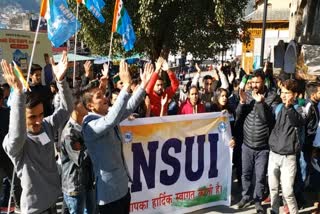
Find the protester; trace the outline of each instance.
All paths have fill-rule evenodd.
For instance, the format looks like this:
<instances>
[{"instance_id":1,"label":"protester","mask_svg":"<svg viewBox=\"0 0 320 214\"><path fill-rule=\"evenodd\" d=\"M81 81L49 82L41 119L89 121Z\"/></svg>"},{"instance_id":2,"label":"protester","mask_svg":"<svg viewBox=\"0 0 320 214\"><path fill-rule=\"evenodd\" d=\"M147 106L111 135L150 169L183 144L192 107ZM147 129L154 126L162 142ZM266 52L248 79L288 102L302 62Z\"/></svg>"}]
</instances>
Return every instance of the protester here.
<instances>
[{"instance_id":1,"label":"protester","mask_svg":"<svg viewBox=\"0 0 320 214\"><path fill-rule=\"evenodd\" d=\"M81 122L88 112L81 101L80 91L76 91L74 94L74 109L68 122L63 130L61 140L62 146L61 151L62 173L62 189L65 201L70 214L87 213L95 214L95 209L96 201L95 203L94 178L92 164L83 140Z\"/></svg>"},{"instance_id":2,"label":"protester","mask_svg":"<svg viewBox=\"0 0 320 214\"><path fill-rule=\"evenodd\" d=\"M44 69L45 85L47 85L48 86L54 79L52 68L52 65L50 63L50 59L48 54L44 54L44 58L46 66L45 64Z\"/></svg>"},{"instance_id":3,"label":"protester","mask_svg":"<svg viewBox=\"0 0 320 214\"><path fill-rule=\"evenodd\" d=\"M49 86L48 85L46 86L42 85L41 78L42 68L41 66L37 64L33 64L31 68L30 76L31 80L30 88L32 92L37 93L38 93L40 98L41 98L41 103L43 103L44 113L44 115L45 117L50 115L53 113L53 109L51 104L53 99L53 94L52 94Z\"/></svg>"},{"instance_id":4,"label":"protester","mask_svg":"<svg viewBox=\"0 0 320 214\"><path fill-rule=\"evenodd\" d=\"M17 176L21 179L22 192L21 199L21 209L22 213L56 213L56 202L61 193L61 189L60 180L54 154L54 133L64 122L70 115L72 108L71 94L64 79L67 69L67 54L65 51L61 60L58 65L55 65L52 59L52 65L61 97L62 103L59 110L49 117L43 117L44 105L36 92L23 93L23 88L21 83L13 71L12 67L4 60L0 63L4 74L4 78L13 89L11 110L10 115L9 131L4 140L3 145L4 149L14 164L17 172Z\"/></svg>"},{"instance_id":5,"label":"protester","mask_svg":"<svg viewBox=\"0 0 320 214\"><path fill-rule=\"evenodd\" d=\"M275 108L276 122L274 128L271 133L269 141L270 149L268 172L268 179L270 192L272 213L279 213L280 202L279 193L279 186L281 182L282 195L289 208L290 213L294 214L298 213L298 208L294 193L293 187L297 169L297 158L296 156L299 150L301 143L300 139L304 137L300 131L305 123L305 117L303 110L300 106L293 106L298 93L298 89L297 82L291 79L284 82L281 91L282 104L280 104Z\"/></svg>"},{"instance_id":6,"label":"protester","mask_svg":"<svg viewBox=\"0 0 320 214\"><path fill-rule=\"evenodd\" d=\"M3 102L2 106L7 107L9 107L7 101L8 103L8 99L10 94L10 87L7 83L3 83L5 84L2 84L1 88L3 89Z\"/></svg>"},{"instance_id":7,"label":"protester","mask_svg":"<svg viewBox=\"0 0 320 214\"><path fill-rule=\"evenodd\" d=\"M199 92L197 87L195 86L191 86L188 93L188 97L186 101L180 105L179 112L178 114L194 114L201 113L205 112L205 108L203 104L201 102L199 98Z\"/></svg>"},{"instance_id":8,"label":"protester","mask_svg":"<svg viewBox=\"0 0 320 214\"><path fill-rule=\"evenodd\" d=\"M11 180L12 182L12 178L14 167L9 157L5 152L2 144L4 139L8 132L9 125L9 121L10 109L5 107L3 107L4 99L4 94L2 89L0 87L0 119L1 117L0 124L0 143L1 141L0 154L0 194L3 193L1 198L0 205L2 207L8 207L8 203L10 196L10 182L7 181ZM21 190L20 181L17 177L14 180L14 195L13 195L15 199L15 212L18 212L20 209L20 202ZM4 178L7 178L6 181L2 182ZM4 185L7 184L9 185Z\"/></svg>"},{"instance_id":9,"label":"protester","mask_svg":"<svg viewBox=\"0 0 320 214\"><path fill-rule=\"evenodd\" d=\"M266 185L266 176L269 152L268 139L274 123L272 112L273 107L277 104L276 93L269 91L264 84L265 77L261 68L252 74L252 91L246 92L240 89L240 103L236 110L236 116L237 120L244 120L243 131L242 160L242 185L243 191L241 200L238 204L239 209L246 207L250 204L252 193L257 213L265 213L261 203L264 197L264 192ZM252 192L250 187L252 184L254 188L253 188ZM255 184L253 179L253 175L255 175Z\"/></svg>"},{"instance_id":10,"label":"protester","mask_svg":"<svg viewBox=\"0 0 320 214\"><path fill-rule=\"evenodd\" d=\"M160 116L161 108L161 98L166 96L167 93L168 98L167 96L168 102L175 94L175 93L179 86L179 82L175 75L172 71L169 70L168 64L161 56L157 61L156 65L156 69L152 76L150 81L146 89L146 91L150 100L151 108L151 116ZM163 83L164 85L163 81L164 80L159 77L160 70L166 71L168 75L171 83L171 86L164 88ZM167 115L167 103L164 108L164 115Z\"/></svg>"},{"instance_id":11,"label":"protester","mask_svg":"<svg viewBox=\"0 0 320 214\"><path fill-rule=\"evenodd\" d=\"M306 88L307 100L304 109L304 113L306 116L306 121L304 129L305 134L305 138L303 142L301 142L301 153L297 153L297 173L295 181L294 190L298 206L300 208L306 205L306 197L304 193L305 189L309 184L312 152L313 141L314 142L319 121L320 117L319 116L319 112L317 108L318 104L320 101L320 84L316 82L312 82L308 84L307 83Z\"/></svg>"},{"instance_id":12,"label":"protester","mask_svg":"<svg viewBox=\"0 0 320 214\"><path fill-rule=\"evenodd\" d=\"M151 64L146 64L144 73L140 75L141 79L141 84L137 90L130 96L131 77L126 63L121 60L119 75L121 81L123 82L123 86L115 103L108 113L108 101L101 90L96 87L91 87L87 88L82 97L83 98L84 106L88 109L89 113L84 119L83 124L83 129L84 141L92 161L96 179L97 196L96 200L101 214L110 213L129 213L130 197L130 192L128 189L129 175L123 155L123 142L119 128L119 123L130 115L144 98L145 93L145 89L153 72L153 68Z\"/></svg>"}]
</instances>

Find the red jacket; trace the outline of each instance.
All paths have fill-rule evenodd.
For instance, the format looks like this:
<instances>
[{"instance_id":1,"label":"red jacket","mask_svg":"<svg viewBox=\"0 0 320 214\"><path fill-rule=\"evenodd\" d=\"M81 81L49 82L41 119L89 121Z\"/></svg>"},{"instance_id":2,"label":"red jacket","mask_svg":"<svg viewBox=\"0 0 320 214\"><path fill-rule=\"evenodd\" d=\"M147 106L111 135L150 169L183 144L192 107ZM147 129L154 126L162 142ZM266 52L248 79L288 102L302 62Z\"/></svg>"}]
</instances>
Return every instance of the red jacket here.
<instances>
[{"instance_id":1,"label":"red jacket","mask_svg":"<svg viewBox=\"0 0 320 214\"><path fill-rule=\"evenodd\" d=\"M179 82L174 73L170 71L168 71L168 75L171 83L171 86L167 87L164 91L160 96L156 93L155 93L153 89L158 79L158 73L154 72L151 77L150 81L146 89L146 91L150 100L151 108L151 116L160 116L161 108L161 96L164 97L167 93L168 97L167 100L170 100L174 95L179 86ZM164 115L168 114L167 113L167 109L168 105L166 104L164 107Z\"/></svg>"},{"instance_id":2,"label":"red jacket","mask_svg":"<svg viewBox=\"0 0 320 214\"><path fill-rule=\"evenodd\" d=\"M178 115L179 114L191 114L195 113L193 111L193 107L191 103L190 102L189 98L183 103L182 103L179 109ZM202 103L198 103L197 106L197 113L204 113L205 111L205 107Z\"/></svg>"}]
</instances>

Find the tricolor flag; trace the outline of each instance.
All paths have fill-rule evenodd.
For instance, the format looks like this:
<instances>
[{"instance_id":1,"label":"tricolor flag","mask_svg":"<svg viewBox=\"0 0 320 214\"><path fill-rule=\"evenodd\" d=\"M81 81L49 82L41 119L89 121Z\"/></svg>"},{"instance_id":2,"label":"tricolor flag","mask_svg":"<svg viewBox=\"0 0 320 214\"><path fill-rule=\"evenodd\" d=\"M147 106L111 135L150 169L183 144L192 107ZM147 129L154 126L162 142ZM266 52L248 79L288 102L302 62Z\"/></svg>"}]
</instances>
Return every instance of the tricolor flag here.
<instances>
[{"instance_id":1,"label":"tricolor flag","mask_svg":"<svg viewBox=\"0 0 320 214\"><path fill-rule=\"evenodd\" d=\"M113 23L112 28L112 32L116 32L122 35L122 42L125 50L127 51L131 50L134 46L134 44L136 39L133 27L129 16L126 9L123 7L123 3L122 0L116 0L114 12Z\"/></svg>"},{"instance_id":2,"label":"tricolor flag","mask_svg":"<svg viewBox=\"0 0 320 214\"><path fill-rule=\"evenodd\" d=\"M42 3L40 13L41 17L45 18L47 21L48 37L54 47L59 47L71 37L80 29L81 25L76 18L69 9L66 0L42 0Z\"/></svg>"},{"instance_id":3,"label":"tricolor flag","mask_svg":"<svg viewBox=\"0 0 320 214\"><path fill-rule=\"evenodd\" d=\"M18 78L22 84L24 89L26 90L30 90L29 86L23 75L23 73L18 65L13 61L12 61L14 66L13 67L14 72L15 74Z\"/></svg>"},{"instance_id":4,"label":"tricolor flag","mask_svg":"<svg viewBox=\"0 0 320 214\"><path fill-rule=\"evenodd\" d=\"M101 13L102 8L106 5L105 4L104 0L77 0L78 3L80 3L84 4L87 8L99 21L99 22L104 23L105 21L105 20Z\"/></svg>"}]
</instances>

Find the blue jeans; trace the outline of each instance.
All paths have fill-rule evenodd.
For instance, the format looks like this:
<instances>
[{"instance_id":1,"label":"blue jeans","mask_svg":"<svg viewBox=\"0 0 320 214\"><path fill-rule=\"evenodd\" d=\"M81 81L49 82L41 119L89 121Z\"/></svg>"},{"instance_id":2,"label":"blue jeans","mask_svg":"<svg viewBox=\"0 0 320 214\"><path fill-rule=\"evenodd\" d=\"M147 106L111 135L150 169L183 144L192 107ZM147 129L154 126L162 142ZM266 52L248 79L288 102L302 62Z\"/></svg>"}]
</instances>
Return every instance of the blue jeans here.
<instances>
[{"instance_id":1,"label":"blue jeans","mask_svg":"<svg viewBox=\"0 0 320 214\"><path fill-rule=\"evenodd\" d=\"M70 214L93 214L97 211L94 210L96 209L95 192L94 190L88 190L90 191L83 192L76 196L69 196L66 194L64 194L64 199L67 206Z\"/></svg>"}]
</instances>

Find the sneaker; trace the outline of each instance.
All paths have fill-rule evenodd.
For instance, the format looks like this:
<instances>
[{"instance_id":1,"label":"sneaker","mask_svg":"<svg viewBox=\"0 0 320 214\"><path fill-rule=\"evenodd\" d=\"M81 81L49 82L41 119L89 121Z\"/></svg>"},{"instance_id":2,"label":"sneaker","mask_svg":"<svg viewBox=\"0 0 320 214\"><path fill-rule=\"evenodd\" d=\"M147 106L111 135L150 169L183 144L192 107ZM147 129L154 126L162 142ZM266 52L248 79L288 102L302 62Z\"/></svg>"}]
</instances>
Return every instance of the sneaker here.
<instances>
[{"instance_id":1,"label":"sneaker","mask_svg":"<svg viewBox=\"0 0 320 214\"><path fill-rule=\"evenodd\" d=\"M14 212L16 213L14 214L20 214L21 212L20 207L19 206L15 206Z\"/></svg>"},{"instance_id":2,"label":"sneaker","mask_svg":"<svg viewBox=\"0 0 320 214\"><path fill-rule=\"evenodd\" d=\"M262 201L262 205L269 204L271 203L271 199L269 195L267 198L266 198Z\"/></svg>"},{"instance_id":3,"label":"sneaker","mask_svg":"<svg viewBox=\"0 0 320 214\"><path fill-rule=\"evenodd\" d=\"M250 200L243 198L242 198L240 202L237 204L237 208L240 209L245 208L249 206L250 206Z\"/></svg>"},{"instance_id":4,"label":"sneaker","mask_svg":"<svg viewBox=\"0 0 320 214\"><path fill-rule=\"evenodd\" d=\"M265 211L260 202L255 202L255 207L257 214L265 214Z\"/></svg>"},{"instance_id":5,"label":"sneaker","mask_svg":"<svg viewBox=\"0 0 320 214\"><path fill-rule=\"evenodd\" d=\"M290 214L289 208L287 204L283 206L283 210L284 214Z\"/></svg>"}]
</instances>

